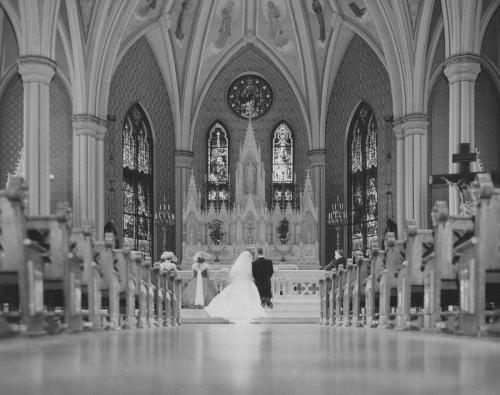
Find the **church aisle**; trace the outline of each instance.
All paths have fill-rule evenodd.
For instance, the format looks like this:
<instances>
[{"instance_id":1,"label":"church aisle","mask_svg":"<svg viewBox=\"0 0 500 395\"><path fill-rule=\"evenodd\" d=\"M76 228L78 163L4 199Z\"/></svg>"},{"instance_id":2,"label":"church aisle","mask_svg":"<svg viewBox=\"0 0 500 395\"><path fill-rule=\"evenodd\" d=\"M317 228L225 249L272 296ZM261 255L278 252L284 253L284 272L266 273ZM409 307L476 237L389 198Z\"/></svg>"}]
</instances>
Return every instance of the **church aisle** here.
<instances>
[{"instance_id":1,"label":"church aisle","mask_svg":"<svg viewBox=\"0 0 500 395\"><path fill-rule=\"evenodd\" d=\"M305 324L273 325L188 325L181 327L79 334L31 339L0 340L0 394L102 394L170 394L174 395L187 394L372 394L497 394L500 387L500 341L372 329L336 328Z\"/></svg>"}]
</instances>

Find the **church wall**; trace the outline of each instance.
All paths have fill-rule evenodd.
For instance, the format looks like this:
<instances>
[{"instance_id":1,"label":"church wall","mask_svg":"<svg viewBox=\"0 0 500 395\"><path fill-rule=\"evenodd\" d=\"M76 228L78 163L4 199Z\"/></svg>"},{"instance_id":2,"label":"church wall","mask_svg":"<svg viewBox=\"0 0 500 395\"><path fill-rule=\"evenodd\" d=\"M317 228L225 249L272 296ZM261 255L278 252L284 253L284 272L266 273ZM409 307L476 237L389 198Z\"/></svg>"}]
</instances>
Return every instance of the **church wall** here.
<instances>
[{"instance_id":1,"label":"church wall","mask_svg":"<svg viewBox=\"0 0 500 395\"><path fill-rule=\"evenodd\" d=\"M445 42L444 33L441 33L433 58L432 62L431 71L432 69L430 76L434 75L436 69L441 68L443 67L443 63L445 60Z\"/></svg>"},{"instance_id":2,"label":"church wall","mask_svg":"<svg viewBox=\"0 0 500 395\"><path fill-rule=\"evenodd\" d=\"M479 148L480 158L485 170L490 171L500 170L500 113L494 110L500 108L500 96L487 70L483 67L477 79L475 89L475 146L470 149ZM429 175L449 173L448 159L449 129L449 89L448 82L445 76L441 75L434 85L429 103L429 148L428 152L429 166ZM437 185L431 187L428 199L428 206L430 210L438 199L448 202L448 187L444 185ZM430 225L430 212L427 219Z\"/></svg>"},{"instance_id":3,"label":"church wall","mask_svg":"<svg viewBox=\"0 0 500 395\"><path fill-rule=\"evenodd\" d=\"M50 94L50 173L54 175L54 180L50 183L51 205L51 212L55 212L57 202L67 202L71 204L72 200L72 192L71 188L72 180L72 147L71 100L65 87L61 79L57 75L51 83Z\"/></svg>"},{"instance_id":4,"label":"church wall","mask_svg":"<svg viewBox=\"0 0 500 395\"><path fill-rule=\"evenodd\" d=\"M379 233L381 237L386 225L386 182L392 182L392 205L389 204L389 211L394 218L396 207L395 184L396 165L395 146L392 130L388 131L383 117L392 114L392 101L389 78L385 68L370 47L358 36L354 36L345 54L339 69L330 97L327 116L325 136L326 156L326 189L325 205L329 211L337 196L344 202L347 197L342 194L346 187L347 133L351 116L361 101L365 101L371 108L376 116L378 132L378 211ZM326 225L326 260L332 259L335 248L335 231L333 227ZM388 147L391 151L392 159L387 162L386 157Z\"/></svg>"},{"instance_id":5,"label":"church wall","mask_svg":"<svg viewBox=\"0 0 500 395\"><path fill-rule=\"evenodd\" d=\"M500 71L500 7L495 13L489 23L484 36L481 48L481 56L487 59Z\"/></svg>"},{"instance_id":6,"label":"church wall","mask_svg":"<svg viewBox=\"0 0 500 395\"><path fill-rule=\"evenodd\" d=\"M229 162L232 186L231 199L234 199L234 178L240 147L243 143L247 127L247 121L239 118L230 110L227 100L227 93L230 85L239 75L255 73L262 76L271 86L273 93L273 103L269 112L261 118L252 121L256 142L260 147L266 175L266 201L270 202L270 197L272 150L272 130L282 120L286 121L294 133L295 141L295 170L297 177L297 185L303 188L307 163L308 140L304 121L302 117L300 108L291 88L282 74L265 56L255 51L249 51L240 56L235 56L214 80L206 97L201 107L200 112L195 124L195 133L193 143L194 158L193 163L198 189L205 180L207 156L207 132L214 121L218 120L222 122L226 128L230 139Z\"/></svg>"},{"instance_id":7,"label":"church wall","mask_svg":"<svg viewBox=\"0 0 500 395\"><path fill-rule=\"evenodd\" d=\"M50 173L54 175L54 180L50 183L51 205L51 212L55 212L56 203L60 201L71 203L71 185L72 165L71 158L72 152L71 113L71 99L61 79L56 75L51 83L50 92L50 113L49 117L50 127ZM9 175L14 173L20 161L23 144L23 87L21 77L16 74L8 84L0 101L0 149L1 153L0 166L0 185L5 186Z\"/></svg>"},{"instance_id":8,"label":"church wall","mask_svg":"<svg viewBox=\"0 0 500 395\"><path fill-rule=\"evenodd\" d=\"M480 73L476 82L475 117L476 145L479 149L480 157L485 170L490 171L500 170L500 114L498 110L500 107L500 93L498 89L500 85L500 75L494 75L492 68L482 64ZM500 70L500 7L495 13L489 23L484 36L481 48L481 56L483 61L494 68L498 74Z\"/></svg>"},{"instance_id":9,"label":"church wall","mask_svg":"<svg viewBox=\"0 0 500 395\"><path fill-rule=\"evenodd\" d=\"M6 185L8 173L13 174L21 157L21 152L23 145L23 87L21 78L17 73L8 84L0 100L0 185L2 189Z\"/></svg>"},{"instance_id":10,"label":"church wall","mask_svg":"<svg viewBox=\"0 0 500 395\"><path fill-rule=\"evenodd\" d=\"M442 18L442 14L441 3L440 1L434 1L433 11L432 12L431 21L429 27L429 37L432 38L434 35L438 24ZM428 50L431 43L430 39L428 42Z\"/></svg>"},{"instance_id":11,"label":"church wall","mask_svg":"<svg viewBox=\"0 0 500 395\"><path fill-rule=\"evenodd\" d=\"M144 109L152 127L154 142L154 172L155 208L159 205L161 200L165 195L167 203L174 207L175 160L174 156L175 142L175 133L172 112L167 90L155 57L146 39L141 37L128 51L122 59L113 76L110 91L108 112L116 117L116 121L109 123L105 144L106 223L111 217L114 221L121 241L122 235L122 140L121 129L126 113L134 103L139 102ZM167 237L167 247L172 249L175 242L172 230ZM161 233L155 230L155 245L160 249L161 241Z\"/></svg>"},{"instance_id":12,"label":"church wall","mask_svg":"<svg viewBox=\"0 0 500 395\"><path fill-rule=\"evenodd\" d=\"M3 39L0 43L0 78L3 78L4 74L17 62L19 55L19 51L16 36L10 20L0 7L0 14L3 13L2 22L0 25L1 32L0 33L0 37Z\"/></svg>"},{"instance_id":13,"label":"church wall","mask_svg":"<svg viewBox=\"0 0 500 395\"><path fill-rule=\"evenodd\" d=\"M437 80L433 88L429 102L429 108L428 112L429 116L428 145L428 167L429 175L441 174L445 174L449 172L448 160L449 124L449 90L447 78L442 73ZM445 185L435 185L430 188L428 196L428 207L430 212L436 200L443 200L448 202L448 187ZM427 216L429 225L431 224L429 211Z\"/></svg>"},{"instance_id":14,"label":"church wall","mask_svg":"<svg viewBox=\"0 0 500 395\"><path fill-rule=\"evenodd\" d=\"M486 171L491 171L500 170L500 113L498 110L500 107L500 96L491 77L487 70L483 67L476 82L475 115L475 130L476 136L475 145L479 150L480 159Z\"/></svg>"}]
</instances>

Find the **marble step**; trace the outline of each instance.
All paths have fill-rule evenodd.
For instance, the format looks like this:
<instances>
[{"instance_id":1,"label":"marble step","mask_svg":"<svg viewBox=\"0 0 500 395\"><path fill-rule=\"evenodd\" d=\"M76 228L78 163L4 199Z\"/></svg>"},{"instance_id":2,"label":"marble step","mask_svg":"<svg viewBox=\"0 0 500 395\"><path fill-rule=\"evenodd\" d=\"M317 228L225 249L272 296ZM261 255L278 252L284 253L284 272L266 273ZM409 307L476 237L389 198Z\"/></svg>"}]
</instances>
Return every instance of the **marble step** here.
<instances>
[{"instance_id":1,"label":"marble step","mask_svg":"<svg viewBox=\"0 0 500 395\"><path fill-rule=\"evenodd\" d=\"M267 314L266 317L260 317L252 322L258 324L301 323L319 323L319 315L300 315L296 314L292 315L271 314ZM182 324L227 324L230 322L220 317L211 317L205 312L199 309L197 314L190 313L186 315L181 313L181 318Z\"/></svg>"},{"instance_id":2,"label":"marble step","mask_svg":"<svg viewBox=\"0 0 500 395\"><path fill-rule=\"evenodd\" d=\"M255 321L257 323L314 323L318 322L320 313L319 300L317 297L278 297L273 299L274 309L265 308L266 316L260 318ZM205 323L212 323L216 324L228 322L221 318L211 317L202 309L181 309L181 319L184 324Z\"/></svg>"}]
</instances>

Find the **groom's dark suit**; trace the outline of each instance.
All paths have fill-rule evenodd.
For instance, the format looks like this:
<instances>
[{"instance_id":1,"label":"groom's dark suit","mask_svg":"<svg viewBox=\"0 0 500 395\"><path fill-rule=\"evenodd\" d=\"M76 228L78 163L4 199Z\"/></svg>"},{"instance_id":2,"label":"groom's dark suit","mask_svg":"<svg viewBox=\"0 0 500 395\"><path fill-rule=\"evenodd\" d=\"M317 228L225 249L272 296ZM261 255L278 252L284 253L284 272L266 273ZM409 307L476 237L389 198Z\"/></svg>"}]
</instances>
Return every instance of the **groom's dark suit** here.
<instances>
[{"instance_id":1,"label":"groom's dark suit","mask_svg":"<svg viewBox=\"0 0 500 395\"><path fill-rule=\"evenodd\" d=\"M274 272L272 261L265 258L261 256L254 261L252 265L252 273L261 298L262 303L272 307L271 299L272 297L271 278Z\"/></svg>"}]
</instances>

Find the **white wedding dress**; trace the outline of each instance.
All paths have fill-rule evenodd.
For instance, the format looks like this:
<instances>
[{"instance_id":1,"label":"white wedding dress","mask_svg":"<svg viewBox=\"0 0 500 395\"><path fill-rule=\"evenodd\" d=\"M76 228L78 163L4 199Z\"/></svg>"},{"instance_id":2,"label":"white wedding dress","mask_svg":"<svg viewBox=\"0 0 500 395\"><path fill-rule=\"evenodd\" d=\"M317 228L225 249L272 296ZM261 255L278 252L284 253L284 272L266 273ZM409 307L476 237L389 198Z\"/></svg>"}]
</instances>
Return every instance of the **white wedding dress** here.
<instances>
[{"instance_id":1,"label":"white wedding dress","mask_svg":"<svg viewBox=\"0 0 500 395\"><path fill-rule=\"evenodd\" d=\"M266 315L261 303L260 296L257 287L255 286L252 274L252 257L249 251L244 251L237 259L230 270L229 277L229 285L222 290L220 294L216 295L205 309L210 316L217 317L221 317L233 323L248 323L255 319Z\"/></svg>"}]
</instances>

